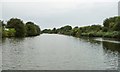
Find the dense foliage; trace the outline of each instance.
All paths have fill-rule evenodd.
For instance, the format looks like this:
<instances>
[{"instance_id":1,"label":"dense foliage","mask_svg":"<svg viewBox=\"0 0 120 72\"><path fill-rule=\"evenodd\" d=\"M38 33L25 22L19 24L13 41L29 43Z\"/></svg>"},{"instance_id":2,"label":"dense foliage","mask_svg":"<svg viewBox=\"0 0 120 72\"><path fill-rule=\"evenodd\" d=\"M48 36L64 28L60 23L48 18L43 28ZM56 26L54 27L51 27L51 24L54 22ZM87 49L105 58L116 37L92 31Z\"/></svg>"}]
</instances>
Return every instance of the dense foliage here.
<instances>
[{"instance_id":1,"label":"dense foliage","mask_svg":"<svg viewBox=\"0 0 120 72\"><path fill-rule=\"evenodd\" d=\"M104 26L98 25L94 25L81 27L77 27L77 26L73 28L71 26L67 25L57 29L55 28L51 30L52 29L45 29L41 32L44 33L52 33L59 34L70 35L76 37L86 36L89 37L103 37L116 38L120 38L120 16L114 16L116 17L111 17L104 20L103 25Z\"/></svg>"},{"instance_id":2,"label":"dense foliage","mask_svg":"<svg viewBox=\"0 0 120 72\"><path fill-rule=\"evenodd\" d=\"M37 25L32 22L27 22L25 25L22 20L15 18L11 18L8 22L7 20L7 24L4 24L1 20L2 27L1 25L2 37L20 37L31 36L35 36L40 34L41 32L41 31L38 25Z\"/></svg>"},{"instance_id":3,"label":"dense foliage","mask_svg":"<svg viewBox=\"0 0 120 72\"><path fill-rule=\"evenodd\" d=\"M27 22L25 28L26 26L27 34L26 32L27 36L32 36L39 35L40 34L40 30L39 26L36 25L32 22Z\"/></svg>"},{"instance_id":4,"label":"dense foliage","mask_svg":"<svg viewBox=\"0 0 120 72\"><path fill-rule=\"evenodd\" d=\"M25 25L24 25L23 21L20 21L22 20L15 18L10 19L7 23L7 26L5 27L10 28L14 28L16 30L15 35L17 37L24 37L26 33Z\"/></svg>"}]
</instances>

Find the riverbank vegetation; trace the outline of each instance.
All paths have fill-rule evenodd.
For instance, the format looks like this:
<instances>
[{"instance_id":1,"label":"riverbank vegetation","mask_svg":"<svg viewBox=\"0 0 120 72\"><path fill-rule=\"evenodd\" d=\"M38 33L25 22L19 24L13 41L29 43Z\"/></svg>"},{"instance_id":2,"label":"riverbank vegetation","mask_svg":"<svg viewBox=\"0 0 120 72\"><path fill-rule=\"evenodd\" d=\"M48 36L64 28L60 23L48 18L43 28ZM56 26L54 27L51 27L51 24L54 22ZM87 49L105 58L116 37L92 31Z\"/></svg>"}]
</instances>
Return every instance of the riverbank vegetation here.
<instances>
[{"instance_id":1,"label":"riverbank vegetation","mask_svg":"<svg viewBox=\"0 0 120 72\"><path fill-rule=\"evenodd\" d=\"M120 39L120 16L116 16L114 17L107 18L103 21L103 25L95 25L80 27L77 26L73 28L72 26L68 25L58 28L49 29L45 29L41 31L38 25L34 24L33 22L29 22L25 23L20 19L16 18L12 18L9 20L8 20L6 24L2 21L0 21L0 36L3 37L19 37L34 36L40 35L40 33L59 34L67 35L77 37L84 37L82 36L91 37L102 37L115 38Z\"/></svg>"},{"instance_id":2,"label":"riverbank vegetation","mask_svg":"<svg viewBox=\"0 0 120 72\"><path fill-rule=\"evenodd\" d=\"M84 36L89 37L105 37L112 38L116 38L120 39L120 16L114 16L116 17L111 17L106 19L103 21L103 25L95 25L80 27L77 26L73 28L71 26L67 25L57 29L56 28L50 29L46 29L42 30L42 33L48 33L53 34L51 33L57 34L61 34L68 35L76 37L80 37Z\"/></svg>"},{"instance_id":3,"label":"riverbank vegetation","mask_svg":"<svg viewBox=\"0 0 120 72\"><path fill-rule=\"evenodd\" d=\"M36 36L40 34L41 32L41 31L38 25L37 25L32 22L22 23L24 22L20 19L16 18L11 18L9 21L8 20L6 25L3 21L0 21L0 33L2 37L21 37L32 36Z\"/></svg>"}]
</instances>

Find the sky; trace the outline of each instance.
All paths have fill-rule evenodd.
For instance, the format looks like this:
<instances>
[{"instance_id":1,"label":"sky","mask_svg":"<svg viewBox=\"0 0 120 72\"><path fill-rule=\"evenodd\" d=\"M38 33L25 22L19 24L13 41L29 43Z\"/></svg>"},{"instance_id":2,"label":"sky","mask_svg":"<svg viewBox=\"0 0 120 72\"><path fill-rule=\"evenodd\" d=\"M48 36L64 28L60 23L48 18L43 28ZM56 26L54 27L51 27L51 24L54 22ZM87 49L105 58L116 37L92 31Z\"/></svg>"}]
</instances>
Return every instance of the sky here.
<instances>
[{"instance_id":1,"label":"sky","mask_svg":"<svg viewBox=\"0 0 120 72\"><path fill-rule=\"evenodd\" d=\"M0 16L1 16L3 20L7 21L11 18L19 18L23 20L25 22L31 21L40 26L40 28L44 29L47 28L51 28L58 27L56 28L66 25L70 25L74 27L75 26L83 26L95 24L102 24L103 20L110 17L119 15L118 14L118 2L119 0L85 0L1 0L0 5Z\"/></svg>"}]
</instances>

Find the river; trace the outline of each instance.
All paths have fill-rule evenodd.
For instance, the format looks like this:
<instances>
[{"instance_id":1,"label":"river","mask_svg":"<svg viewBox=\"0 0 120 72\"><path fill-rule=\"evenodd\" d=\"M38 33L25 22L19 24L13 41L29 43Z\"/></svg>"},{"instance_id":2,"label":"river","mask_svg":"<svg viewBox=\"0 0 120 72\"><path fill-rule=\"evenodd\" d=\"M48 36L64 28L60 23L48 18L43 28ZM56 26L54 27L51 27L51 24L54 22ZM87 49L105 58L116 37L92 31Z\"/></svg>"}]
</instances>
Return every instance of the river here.
<instances>
[{"instance_id":1,"label":"river","mask_svg":"<svg viewBox=\"0 0 120 72\"><path fill-rule=\"evenodd\" d=\"M77 38L70 36L61 35L55 34L41 34L40 36L23 38L8 38L2 39L2 48L2 65L3 63L2 69L5 70L115 70L119 67L118 58L119 60L120 48L120 42L115 40L114 41L106 40L105 40L101 38Z\"/></svg>"}]
</instances>

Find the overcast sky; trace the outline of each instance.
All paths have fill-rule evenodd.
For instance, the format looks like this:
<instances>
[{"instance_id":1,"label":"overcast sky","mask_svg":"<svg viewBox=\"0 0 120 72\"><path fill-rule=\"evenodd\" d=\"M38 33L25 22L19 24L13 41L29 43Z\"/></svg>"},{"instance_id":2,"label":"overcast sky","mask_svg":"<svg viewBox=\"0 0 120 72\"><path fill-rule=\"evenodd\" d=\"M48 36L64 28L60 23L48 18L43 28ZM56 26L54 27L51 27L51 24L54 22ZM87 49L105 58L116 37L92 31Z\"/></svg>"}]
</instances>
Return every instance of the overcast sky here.
<instances>
[{"instance_id":1,"label":"overcast sky","mask_svg":"<svg viewBox=\"0 0 120 72\"><path fill-rule=\"evenodd\" d=\"M118 0L88 0L90 1L84 0L1 0L2 2L2 7L0 8L2 12L2 19L6 21L13 17L22 19L23 21L28 22L26 21L31 21L39 25L42 29L46 28L50 28L63 26L66 25L78 26L82 26L94 24L102 24L103 20L108 17L117 16L118 14ZM1 2L0 4L1 6Z\"/></svg>"}]
</instances>

